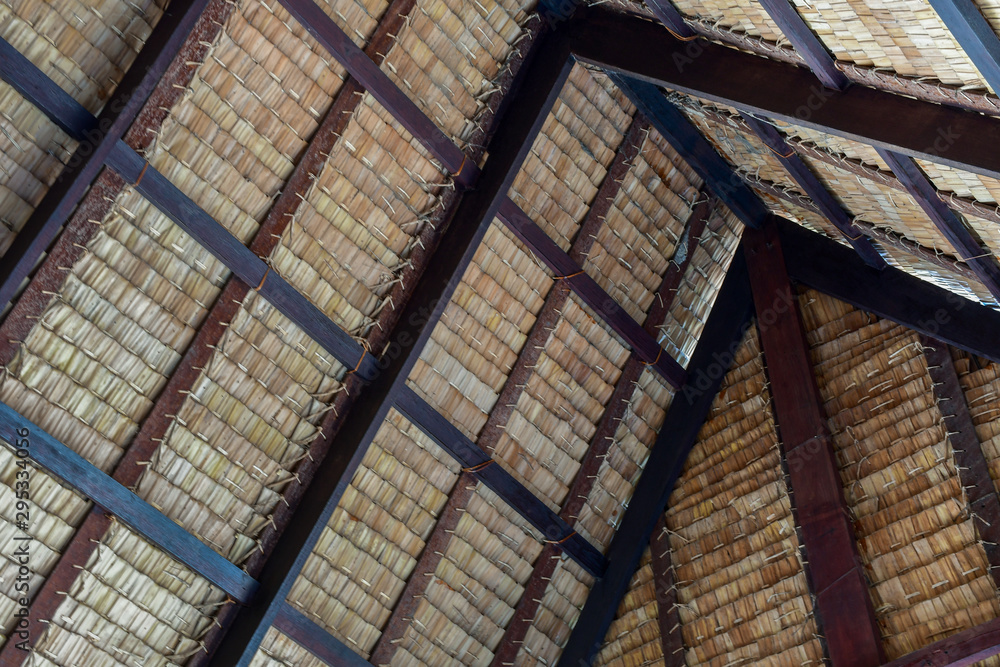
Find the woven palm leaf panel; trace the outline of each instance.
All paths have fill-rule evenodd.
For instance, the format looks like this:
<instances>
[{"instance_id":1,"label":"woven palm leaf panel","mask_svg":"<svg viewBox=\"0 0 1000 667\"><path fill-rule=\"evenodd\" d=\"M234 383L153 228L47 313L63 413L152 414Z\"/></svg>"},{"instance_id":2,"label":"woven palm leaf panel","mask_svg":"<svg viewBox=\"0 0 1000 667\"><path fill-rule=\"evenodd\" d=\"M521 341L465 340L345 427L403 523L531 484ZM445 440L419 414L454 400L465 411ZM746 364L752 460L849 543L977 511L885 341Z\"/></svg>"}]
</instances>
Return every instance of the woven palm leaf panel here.
<instances>
[{"instance_id":1,"label":"woven palm leaf panel","mask_svg":"<svg viewBox=\"0 0 1000 667\"><path fill-rule=\"evenodd\" d=\"M916 333L818 293L809 291L799 295L815 372L830 427L847 505L854 521L855 531L886 653L891 660L956 632L975 626L1000 614L996 589L982 545L976 533L954 463L953 453L931 385L931 379Z\"/></svg>"},{"instance_id":2,"label":"woven palm leaf panel","mask_svg":"<svg viewBox=\"0 0 1000 667\"><path fill-rule=\"evenodd\" d=\"M110 0L94 3L67 0L54 3L5 3L0 6L0 37L9 42L82 105L96 115L113 92L163 14L167 2ZM16 235L68 161L77 144L45 117L43 113L5 83L0 86L0 196L0 257L4 254Z\"/></svg>"},{"instance_id":3,"label":"woven palm leaf panel","mask_svg":"<svg viewBox=\"0 0 1000 667\"><path fill-rule=\"evenodd\" d=\"M765 372L756 329L749 329L668 503L665 536L655 536L668 542L677 586L677 609L687 665L757 664L762 665L809 664L822 662L823 650L815 622L800 551ZM635 665L638 657L656 649L646 645L658 639L655 572L644 574L641 567L610 629L601 656L602 664ZM641 644L632 629L640 628Z\"/></svg>"},{"instance_id":4,"label":"woven palm leaf panel","mask_svg":"<svg viewBox=\"0 0 1000 667\"><path fill-rule=\"evenodd\" d=\"M962 350L952 348L952 354L970 412L983 453L989 464L990 473L995 483L1000 477L1000 408L997 404L1000 396L1000 365L970 354Z\"/></svg>"},{"instance_id":5,"label":"woven palm leaf panel","mask_svg":"<svg viewBox=\"0 0 1000 667\"><path fill-rule=\"evenodd\" d=\"M704 2L693 0L679 0L674 3L683 15L721 24L727 29L771 42L782 42L784 38L780 30L760 4L754 0L711 0Z\"/></svg>"},{"instance_id":6,"label":"woven palm leaf panel","mask_svg":"<svg viewBox=\"0 0 1000 667\"><path fill-rule=\"evenodd\" d=\"M659 573L654 571L651 551L647 546L616 613L616 617L609 630L609 640L605 642L594 663L596 666L637 667L641 665L664 665L664 656L660 628L658 623L659 609L657 599L660 594L657 587L663 583L657 579Z\"/></svg>"},{"instance_id":7,"label":"woven palm leaf panel","mask_svg":"<svg viewBox=\"0 0 1000 667\"><path fill-rule=\"evenodd\" d=\"M573 523L574 529L602 551L606 551L616 531L644 467L674 393L655 371L644 369L637 382L580 514ZM710 218L700 243L683 277L668 314L666 327L681 345L692 350L696 344L739 240L741 226L731 213L720 207ZM515 660L516 665L552 665L557 661L583 606L594 579L569 560L563 558L556 566Z\"/></svg>"},{"instance_id":8,"label":"woven palm leaf panel","mask_svg":"<svg viewBox=\"0 0 1000 667\"><path fill-rule=\"evenodd\" d=\"M224 283L228 271L127 187L37 325L26 338L0 389L4 399L106 471L119 459ZM255 539L302 458L344 370L252 291L173 421L154 461L149 462L136 492L222 554L239 564L256 548ZM245 243L252 237L342 83L342 74L316 44L277 7L249 1L231 15L196 74L185 96L172 108L146 158ZM62 659L75 654L84 662L113 659L107 646L74 631L75 617L98 605L85 590L88 574L102 569L108 549L100 548L76 583L37 649ZM161 618L173 636L135 651L152 661L177 654L208 629L204 623L171 624ZM158 565L163 556L124 553L132 569L124 574L150 589L172 586L171 569ZM210 620L216 612L219 592L193 581L203 597L195 600ZM400 150L401 160L415 171L430 169L417 153ZM342 3L342 13L364 16L382 9ZM94 633L105 638L121 630L107 619ZM291 275L291 282L308 294L312 286Z\"/></svg>"}]
</instances>

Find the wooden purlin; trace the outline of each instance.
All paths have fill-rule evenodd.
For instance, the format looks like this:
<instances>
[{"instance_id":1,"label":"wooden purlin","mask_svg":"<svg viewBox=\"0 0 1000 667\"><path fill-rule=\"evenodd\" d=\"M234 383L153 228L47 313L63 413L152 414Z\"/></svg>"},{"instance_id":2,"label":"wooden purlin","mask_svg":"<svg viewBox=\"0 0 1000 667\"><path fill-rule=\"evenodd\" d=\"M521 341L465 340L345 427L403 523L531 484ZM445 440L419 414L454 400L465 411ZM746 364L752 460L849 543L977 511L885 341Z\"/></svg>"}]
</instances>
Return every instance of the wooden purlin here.
<instances>
[{"instance_id":1,"label":"wooden purlin","mask_svg":"<svg viewBox=\"0 0 1000 667\"><path fill-rule=\"evenodd\" d=\"M280 543L276 543L261 575L262 591L255 606L232 612L226 622L236 626L222 637L212 665L249 664L303 563L363 457L366 448L391 408L396 392L401 391L419 355L487 231L520 166L571 70L563 44L542 36L521 42L516 75L512 72L504 86L510 90L496 111L506 122L494 122L495 133L482 151L491 157L484 165L477 188L465 192L443 214L444 228L435 251L435 258L413 284L412 298L398 312L397 325L386 340L397 341L403 353L387 355L380 365L381 372L366 390L366 400L357 403L349 420L337 420L330 433L324 429L327 441L338 437L338 450L317 464L316 474L338 483L306 488L296 511L291 512ZM523 82L530 77L537 85L528 87Z\"/></svg>"},{"instance_id":2,"label":"wooden purlin","mask_svg":"<svg viewBox=\"0 0 1000 667\"><path fill-rule=\"evenodd\" d=\"M925 647L887 663L882 667L968 667L988 658L1000 654L1000 617L949 636Z\"/></svg>"},{"instance_id":3,"label":"wooden purlin","mask_svg":"<svg viewBox=\"0 0 1000 667\"><path fill-rule=\"evenodd\" d=\"M975 65L982 77L994 92L1000 91L1000 40L980 8L973 0L929 0L931 5L947 27L952 36Z\"/></svg>"},{"instance_id":4,"label":"wooden purlin","mask_svg":"<svg viewBox=\"0 0 1000 667\"><path fill-rule=\"evenodd\" d=\"M675 574L671 561L671 552L665 517L661 517L653 531L650 542L655 590L664 667L686 667L683 637L680 628L681 619L678 610L678 603Z\"/></svg>"},{"instance_id":5,"label":"wooden purlin","mask_svg":"<svg viewBox=\"0 0 1000 667\"><path fill-rule=\"evenodd\" d=\"M671 490L683 468L684 462L711 407L725 374L719 372L719 356L730 359L743 337L750 318L750 295L745 262L737 251L688 368L688 380L675 396L667 413L652 451L620 526L608 551L609 567L604 577L595 583L562 655L561 662L569 665L590 664L606 634L659 517L663 513Z\"/></svg>"},{"instance_id":6,"label":"wooden purlin","mask_svg":"<svg viewBox=\"0 0 1000 667\"><path fill-rule=\"evenodd\" d=\"M704 40L684 42L663 33L660 27L648 21L595 7L578 11L568 24L572 51L579 60L661 86L716 101L749 112L792 123L993 178L1000 178L1000 155L991 148L1000 141L1000 126L993 118L861 86L853 86L842 92L823 88L808 71L783 62L758 57ZM948 146L938 151L943 134L947 129Z\"/></svg>"},{"instance_id":7,"label":"wooden purlin","mask_svg":"<svg viewBox=\"0 0 1000 667\"><path fill-rule=\"evenodd\" d=\"M744 233L744 247L757 315L761 341L783 453L787 462L789 486L793 501L796 519L808 563L807 569L829 655L834 665L875 667L885 661L882 641L843 493L841 480L813 368L795 293L785 267L784 255L775 223L761 229Z\"/></svg>"},{"instance_id":8,"label":"wooden purlin","mask_svg":"<svg viewBox=\"0 0 1000 667\"><path fill-rule=\"evenodd\" d=\"M937 402L944 418L955 464L974 525L990 565L990 573L995 583L1000 587L1000 504L987 460L984 455L948 345L939 340L921 334L920 339Z\"/></svg>"},{"instance_id":9,"label":"wooden purlin","mask_svg":"<svg viewBox=\"0 0 1000 667\"><path fill-rule=\"evenodd\" d=\"M760 0L760 3L784 35L813 72L827 88L842 90L849 84L847 77L838 69L835 59L826 48L822 41L810 28L790 0Z\"/></svg>"}]
</instances>

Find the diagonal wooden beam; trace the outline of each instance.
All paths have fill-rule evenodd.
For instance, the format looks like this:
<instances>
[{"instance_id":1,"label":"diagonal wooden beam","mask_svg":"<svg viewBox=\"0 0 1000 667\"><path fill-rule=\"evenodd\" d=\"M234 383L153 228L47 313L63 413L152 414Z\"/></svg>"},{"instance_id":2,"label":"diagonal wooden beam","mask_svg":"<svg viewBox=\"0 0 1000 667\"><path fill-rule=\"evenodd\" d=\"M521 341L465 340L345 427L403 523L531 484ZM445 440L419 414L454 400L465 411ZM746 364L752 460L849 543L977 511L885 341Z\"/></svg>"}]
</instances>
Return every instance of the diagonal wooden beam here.
<instances>
[{"instance_id":1,"label":"diagonal wooden beam","mask_svg":"<svg viewBox=\"0 0 1000 667\"><path fill-rule=\"evenodd\" d=\"M556 279L567 283L572 291L588 306L602 317L612 330L622 337L641 358L659 371L664 378L675 388L681 385L685 376L685 371L676 360L665 354L653 335L645 331L625 309L621 306L532 220L508 197L502 203L498 212L499 219L556 275Z\"/></svg>"},{"instance_id":2,"label":"diagonal wooden beam","mask_svg":"<svg viewBox=\"0 0 1000 667\"><path fill-rule=\"evenodd\" d=\"M831 662L836 666L875 667L884 661L881 637L843 493L841 480L813 368L795 293L785 267L784 255L775 223L760 230L749 230L744 234L743 241L775 416L780 433L782 451L787 462L789 485L803 547L808 559L807 569Z\"/></svg>"},{"instance_id":3,"label":"diagonal wooden beam","mask_svg":"<svg viewBox=\"0 0 1000 667\"><path fill-rule=\"evenodd\" d=\"M596 7L578 10L565 29L571 35L571 50L579 60L662 86L733 106L743 111L796 124L918 158L927 159L994 178L1000 178L1000 154L992 148L1000 143L1000 124L993 118L861 86L853 86L841 92L819 86L812 74L792 64L761 58L701 39L686 43L666 34L653 22Z\"/></svg>"},{"instance_id":4,"label":"diagonal wooden beam","mask_svg":"<svg viewBox=\"0 0 1000 667\"><path fill-rule=\"evenodd\" d=\"M499 124L486 149L490 157L484 166L476 188L463 193L456 208L451 210L433 260L415 283L413 296L401 310L391 340L398 344L399 352L382 357L379 374L366 389L365 400L357 403L336 433L338 447L319 464L315 475L329 482L310 485L260 574L261 591L254 604L239 611L218 647L212 665L248 665L336 506L393 403L396 392L401 391L419 355L492 222L523 161L569 75L573 63L557 57L562 47L544 37L532 42L524 63L501 106L504 122ZM527 79L535 85L524 86Z\"/></svg>"},{"instance_id":5,"label":"diagonal wooden beam","mask_svg":"<svg viewBox=\"0 0 1000 667\"><path fill-rule=\"evenodd\" d=\"M804 162L787 143L782 134L772 125L746 114L742 119L777 157L792 178L812 200L822 213L845 237L865 263L878 270L884 269L887 264L867 237L857 231L852 224L852 217L836 200ZM776 0L782 2L787 0Z\"/></svg>"},{"instance_id":6,"label":"diagonal wooden beam","mask_svg":"<svg viewBox=\"0 0 1000 667\"><path fill-rule=\"evenodd\" d=\"M61 174L15 238L0 264L0 313L13 298L40 258L56 237L101 170L106 154L117 141L122 138L160 80L167 72L175 58L189 43L188 38L203 12L211 3L207 0L186 0L174 4L159 21L93 126L87 116L80 116L81 107L65 108L64 101L49 98L55 115L67 114L67 123L73 127L85 127L92 132L78 148ZM20 85L36 87L37 82L21 81L17 73L23 70L24 57L4 41L0 46L0 74L6 79L18 80Z\"/></svg>"},{"instance_id":7,"label":"diagonal wooden beam","mask_svg":"<svg viewBox=\"0 0 1000 667\"><path fill-rule=\"evenodd\" d=\"M479 167L469 161L468 156L457 147L392 81L379 67L324 10L312 0L281 0L282 4L297 21L330 52L361 85L416 139L455 176L456 183L468 187L478 179Z\"/></svg>"},{"instance_id":8,"label":"diagonal wooden beam","mask_svg":"<svg viewBox=\"0 0 1000 667\"><path fill-rule=\"evenodd\" d=\"M790 0L760 0L760 3L784 35L813 72L828 89L844 90L849 84L847 77L837 68L835 60L822 41L809 27Z\"/></svg>"},{"instance_id":9,"label":"diagonal wooden beam","mask_svg":"<svg viewBox=\"0 0 1000 667\"><path fill-rule=\"evenodd\" d=\"M663 655L664 667L686 667L685 648L680 626L681 621L678 610L678 601L674 569L671 560L671 552L665 516L661 516L653 532L650 541L654 582L658 612L658 622Z\"/></svg>"},{"instance_id":10,"label":"diagonal wooden beam","mask_svg":"<svg viewBox=\"0 0 1000 667\"><path fill-rule=\"evenodd\" d=\"M649 8L674 37L686 40L696 36L695 31L688 25L683 16L671 0L647 0L646 4Z\"/></svg>"},{"instance_id":11,"label":"diagonal wooden beam","mask_svg":"<svg viewBox=\"0 0 1000 667\"><path fill-rule=\"evenodd\" d=\"M329 665L340 667L370 667L370 663L330 634L324 629L286 602L279 610L274 621L274 627L283 634Z\"/></svg>"},{"instance_id":12,"label":"diagonal wooden beam","mask_svg":"<svg viewBox=\"0 0 1000 667\"><path fill-rule=\"evenodd\" d=\"M65 445L4 403L0 403L0 438L13 446L19 460L29 458L58 478L70 485L162 550L199 573L239 602L245 603L251 600L257 588L257 582L242 570L189 533L176 523ZM30 467L18 463L17 479L29 482L27 486L30 494ZM30 522L30 508L18 520L17 528L25 532Z\"/></svg>"},{"instance_id":13,"label":"diagonal wooden beam","mask_svg":"<svg viewBox=\"0 0 1000 667\"><path fill-rule=\"evenodd\" d=\"M1000 617L986 622L980 625L952 635L885 664L884 667L970 667L989 657L1000 654Z\"/></svg>"},{"instance_id":14,"label":"diagonal wooden beam","mask_svg":"<svg viewBox=\"0 0 1000 667\"><path fill-rule=\"evenodd\" d=\"M1000 264L991 249L986 249L968 226L960 219L956 213L942 202L933 184L912 158L887 150L876 148L880 156L886 163L938 229L956 249L960 256L975 273L994 297L1000 302Z\"/></svg>"},{"instance_id":15,"label":"diagonal wooden beam","mask_svg":"<svg viewBox=\"0 0 1000 667\"><path fill-rule=\"evenodd\" d=\"M878 273L866 266L853 251L796 224L778 219L777 224L788 272L791 278L824 293L912 329L996 362L1000 362L1000 344L995 333L1000 330L1000 312L964 298L892 267Z\"/></svg>"},{"instance_id":16,"label":"diagonal wooden beam","mask_svg":"<svg viewBox=\"0 0 1000 667\"><path fill-rule=\"evenodd\" d=\"M746 275L746 263L738 252L730 268L691 360L687 382L675 395L626 513L608 551L608 568L603 578L594 584L560 659L562 665L588 665L601 646L618 606L658 520L665 508L671 491L682 470L687 454L696 442L698 433L725 375L725 368L719 368L730 363L749 325L751 295Z\"/></svg>"},{"instance_id":17,"label":"diagonal wooden beam","mask_svg":"<svg viewBox=\"0 0 1000 667\"><path fill-rule=\"evenodd\" d=\"M970 413L966 398L958 377L948 344L921 334L920 341L932 381L937 403L942 413L954 456L954 460L973 521L990 565L990 573L995 584L1000 585L1000 501Z\"/></svg>"},{"instance_id":18,"label":"diagonal wooden beam","mask_svg":"<svg viewBox=\"0 0 1000 667\"><path fill-rule=\"evenodd\" d=\"M1000 91L1000 39L977 5L973 0L930 0L931 5L947 27L949 31L979 71L983 78L994 91Z\"/></svg>"},{"instance_id":19,"label":"diagonal wooden beam","mask_svg":"<svg viewBox=\"0 0 1000 667\"><path fill-rule=\"evenodd\" d=\"M705 182L712 194L722 200L747 227L756 227L763 223L770 212L758 197L690 121L672 104L668 101L657 87L635 78L610 73L612 80L650 120L657 130L698 174Z\"/></svg>"}]
</instances>

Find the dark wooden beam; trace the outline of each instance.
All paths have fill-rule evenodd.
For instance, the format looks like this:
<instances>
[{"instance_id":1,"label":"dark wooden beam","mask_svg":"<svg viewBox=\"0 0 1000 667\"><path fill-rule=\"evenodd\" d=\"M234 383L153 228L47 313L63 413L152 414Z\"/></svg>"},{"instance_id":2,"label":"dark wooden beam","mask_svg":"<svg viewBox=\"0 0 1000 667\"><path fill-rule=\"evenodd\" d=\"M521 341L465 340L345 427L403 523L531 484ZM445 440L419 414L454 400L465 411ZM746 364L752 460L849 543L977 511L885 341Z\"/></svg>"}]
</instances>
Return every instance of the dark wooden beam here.
<instances>
[{"instance_id":1,"label":"dark wooden beam","mask_svg":"<svg viewBox=\"0 0 1000 667\"><path fill-rule=\"evenodd\" d=\"M676 6L671 0L647 0L647 6L656 16L672 35L679 39L689 39L696 36L694 30L689 26Z\"/></svg>"},{"instance_id":2,"label":"dark wooden beam","mask_svg":"<svg viewBox=\"0 0 1000 667\"><path fill-rule=\"evenodd\" d=\"M328 482L309 486L260 574L261 590L253 604L240 610L218 648L212 665L248 665L302 568L391 407L395 393L405 386L406 379L487 231L571 70L572 62L556 57L562 48L544 36L533 44L497 115L503 118L487 147L490 158L485 164L476 188L465 192L443 227L443 233L433 260L413 285L413 297L400 309L398 322L390 338L398 348L380 359L380 372L365 390L365 400L358 402L337 433L338 444L317 467L315 476Z\"/></svg>"},{"instance_id":3,"label":"dark wooden beam","mask_svg":"<svg viewBox=\"0 0 1000 667\"><path fill-rule=\"evenodd\" d=\"M956 213L942 202L934 185L913 159L887 150L876 148L879 154L914 199L942 234L946 237L969 267L973 270L993 296L1000 302L1000 264L991 249L985 248L969 227L960 219Z\"/></svg>"},{"instance_id":4,"label":"dark wooden beam","mask_svg":"<svg viewBox=\"0 0 1000 667\"><path fill-rule=\"evenodd\" d=\"M663 655L664 667L686 667L683 638L680 626L681 620L679 616L675 574L671 560L671 552L665 517L661 516L652 534L649 545L651 552L654 584L658 611L658 621Z\"/></svg>"},{"instance_id":5,"label":"dark wooden beam","mask_svg":"<svg viewBox=\"0 0 1000 667\"><path fill-rule=\"evenodd\" d=\"M779 130L769 123L747 115L743 119L753 131L775 154L792 178L804 191L827 219L842 233L865 263L878 270L884 269L887 265L870 240L852 225L852 216L842 207L805 163L788 144ZM786 4L786 0L774 0Z\"/></svg>"},{"instance_id":6,"label":"dark wooden beam","mask_svg":"<svg viewBox=\"0 0 1000 667\"><path fill-rule=\"evenodd\" d=\"M1000 91L1000 40L991 25L973 0L930 0L931 5L943 21L951 34L974 64L983 78L994 91Z\"/></svg>"},{"instance_id":7,"label":"dark wooden beam","mask_svg":"<svg viewBox=\"0 0 1000 667\"><path fill-rule=\"evenodd\" d=\"M274 627L302 647L327 664L339 667L371 667L370 663L296 609L286 602L280 608L274 620Z\"/></svg>"},{"instance_id":8,"label":"dark wooden beam","mask_svg":"<svg viewBox=\"0 0 1000 667\"><path fill-rule=\"evenodd\" d=\"M393 404L396 409L459 462L466 471L471 473L482 483L489 488L544 536L547 541L554 543L592 576L601 577L607 564L602 554L584 538L575 532L572 527L468 438L446 418L408 387L404 386L395 395Z\"/></svg>"},{"instance_id":9,"label":"dark wooden beam","mask_svg":"<svg viewBox=\"0 0 1000 667\"><path fill-rule=\"evenodd\" d=\"M842 91L849 83L847 77L837 68L835 60L822 41L810 28L789 0L760 0L760 3L777 26L825 87Z\"/></svg>"},{"instance_id":10,"label":"dark wooden beam","mask_svg":"<svg viewBox=\"0 0 1000 667\"><path fill-rule=\"evenodd\" d=\"M26 74L34 68L24 68L25 58L6 42L0 39L0 76L14 87L33 88L32 96L39 100L46 99L54 106L46 112L63 118L66 125L84 131L86 137L56 181L20 231L0 264L0 312L10 302L41 256L51 244L101 170L107 152L125 133L180 50L210 0L186 0L173 5L161 18L94 124L91 115L78 105L67 105L65 97L55 99L38 89L45 82Z\"/></svg>"},{"instance_id":11,"label":"dark wooden beam","mask_svg":"<svg viewBox=\"0 0 1000 667\"><path fill-rule=\"evenodd\" d=\"M980 625L949 636L913 652L889 662L883 667L968 667L1000 653L1000 617L986 622Z\"/></svg>"},{"instance_id":12,"label":"dark wooden beam","mask_svg":"<svg viewBox=\"0 0 1000 667\"><path fill-rule=\"evenodd\" d=\"M675 388L681 386L686 372L673 358L665 354L655 338L647 332L590 276L511 200L507 198L501 205L497 214L499 218L556 276L558 280L565 281L583 302L593 310L645 361L655 368Z\"/></svg>"},{"instance_id":13,"label":"dark wooden beam","mask_svg":"<svg viewBox=\"0 0 1000 667\"><path fill-rule=\"evenodd\" d=\"M19 459L28 457L55 476L71 486L116 517L151 543L197 572L240 602L250 602L257 588L257 582L235 565L219 554L68 447L4 403L0 403L0 437L15 448ZM28 520L18 528L26 531Z\"/></svg>"},{"instance_id":14,"label":"dark wooden beam","mask_svg":"<svg viewBox=\"0 0 1000 667\"><path fill-rule=\"evenodd\" d=\"M601 646L623 595L646 547L656 523L664 511L670 494L725 376L724 366L731 362L749 325L751 295L746 275L746 265L741 254L737 252L692 358L686 383L675 395L631 501L607 554L609 565L605 574L593 587L560 659L562 665L588 665Z\"/></svg>"},{"instance_id":15,"label":"dark wooden beam","mask_svg":"<svg viewBox=\"0 0 1000 667\"><path fill-rule=\"evenodd\" d=\"M666 99L662 92L655 86L638 79L611 73L612 80L651 121L653 125L705 182L711 193L723 201L747 227L757 227L766 219L770 212L757 196L684 114Z\"/></svg>"},{"instance_id":16,"label":"dark wooden beam","mask_svg":"<svg viewBox=\"0 0 1000 667\"><path fill-rule=\"evenodd\" d=\"M282 4L297 21L330 52L363 87L455 177L457 183L467 187L478 179L479 167L473 162L405 95L379 67L324 10L312 0L281 0Z\"/></svg>"},{"instance_id":17,"label":"dark wooden beam","mask_svg":"<svg viewBox=\"0 0 1000 667\"><path fill-rule=\"evenodd\" d=\"M1000 153L993 148L1000 143L1000 124L995 119L862 86L852 86L842 92L821 87L810 72L788 63L761 58L701 39L686 43L663 33L659 26L649 21L596 7L579 10L568 24L572 52L580 60L651 83L730 105L740 110L793 123L918 158L927 159L994 178L1000 178Z\"/></svg>"},{"instance_id":18,"label":"dark wooden beam","mask_svg":"<svg viewBox=\"0 0 1000 667\"><path fill-rule=\"evenodd\" d=\"M969 409L964 392L960 383L948 344L921 334L920 340L933 384L938 406L942 413L954 456L954 460L973 521L990 565L990 574L995 584L1000 585L1000 502Z\"/></svg>"},{"instance_id":19,"label":"dark wooden beam","mask_svg":"<svg viewBox=\"0 0 1000 667\"><path fill-rule=\"evenodd\" d=\"M778 219L777 224L789 275L795 280L836 298L922 333L1000 363L1000 342L994 332L1000 331L1000 312L909 275L893 267L877 272L866 266L852 250L792 223Z\"/></svg>"},{"instance_id":20,"label":"dark wooden beam","mask_svg":"<svg viewBox=\"0 0 1000 667\"><path fill-rule=\"evenodd\" d=\"M782 451L787 462L789 485L802 544L808 559L808 573L832 664L859 667L875 667L884 661L881 637L846 503L821 397L817 386L796 294L786 271L783 250L775 223L760 230L748 230L743 237L743 250L746 258L775 416L779 431Z\"/></svg>"}]
</instances>

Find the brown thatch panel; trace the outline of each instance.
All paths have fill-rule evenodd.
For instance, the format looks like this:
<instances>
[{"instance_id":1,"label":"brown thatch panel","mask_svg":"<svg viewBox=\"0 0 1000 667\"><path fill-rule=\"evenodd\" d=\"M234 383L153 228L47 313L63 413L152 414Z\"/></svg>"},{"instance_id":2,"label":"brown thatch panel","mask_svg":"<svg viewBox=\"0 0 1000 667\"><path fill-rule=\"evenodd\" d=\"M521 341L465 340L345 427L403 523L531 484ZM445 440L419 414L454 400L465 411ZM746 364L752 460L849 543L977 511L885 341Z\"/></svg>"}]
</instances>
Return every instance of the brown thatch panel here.
<instances>
[{"instance_id":1,"label":"brown thatch panel","mask_svg":"<svg viewBox=\"0 0 1000 667\"><path fill-rule=\"evenodd\" d=\"M680 0L675 3L684 15L701 18L712 23L720 24L731 30L773 42L778 42L784 39L780 30L760 4L754 0L710 0L706 2L697 2L693 0Z\"/></svg>"},{"instance_id":2,"label":"brown thatch panel","mask_svg":"<svg viewBox=\"0 0 1000 667\"><path fill-rule=\"evenodd\" d=\"M643 141L599 230L583 267L601 286L639 322L643 322L653 302L655 293L667 269L699 193L702 181L655 130L651 130Z\"/></svg>"},{"instance_id":3,"label":"brown thatch panel","mask_svg":"<svg viewBox=\"0 0 1000 667\"><path fill-rule=\"evenodd\" d=\"M817 632L794 524L787 484L781 466L781 454L756 329L750 329L740 347L670 499L666 517L678 591L678 609L688 664L733 664L739 662L770 665L799 664L822 659L823 652Z\"/></svg>"},{"instance_id":4,"label":"brown thatch panel","mask_svg":"<svg viewBox=\"0 0 1000 667\"><path fill-rule=\"evenodd\" d=\"M650 551L647 547L619 606L603 647L597 656L594 664L603 667L636 667L663 664L663 649L659 622L659 611L655 575Z\"/></svg>"},{"instance_id":5,"label":"brown thatch panel","mask_svg":"<svg viewBox=\"0 0 1000 667\"><path fill-rule=\"evenodd\" d=\"M952 353L968 406L984 456L989 464L990 474L995 484L1000 477L1000 400L1000 365L953 347Z\"/></svg>"},{"instance_id":6,"label":"brown thatch panel","mask_svg":"<svg viewBox=\"0 0 1000 667\"><path fill-rule=\"evenodd\" d=\"M402 637L391 665L441 665L445 664L488 665L531 575L534 563L543 549L541 536L496 495L480 484L476 489L451 537L424 595Z\"/></svg>"},{"instance_id":7,"label":"brown thatch panel","mask_svg":"<svg viewBox=\"0 0 1000 667\"><path fill-rule=\"evenodd\" d=\"M639 480L660 427L674 395L674 391L657 372L647 368L641 374L603 461L592 489L574 527L583 536L604 552L609 546Z\"/></svg>"},{"instance_id":8,"label":"brown thatch panel","mask_svg":"<svg viewBox=\"0 0 1000 667\"><path fill-rule=\"evenodd\" d=\"M665 352L686 367L700 336L726 273L738 246L743 227L734 214L723 206L713 212L675 295L663 324L659 328L660 332L659 341Z\"/></svg>"},{"instance_id":9,"label":"brown thatch panel","mask_svg":"<svg viewBox=\"0 0 1000 667\"><path fill-rule=\"evenodd\" d=\"M628 349L609 331L580 305L575 295L571 295L564 306L507 424L492 453L495 459L556 511L564 503L566 496L628 356Z\"/></svg>"},{"instance_id":10,"label":"brown thatch panel","mask_svg":"<svg viewBox=\"0 0 1000 667\"><path fill-rule=\"evenodd\" d=\"M601 72L592 72L578 62L573 68L554 105L511 187L509 196L564 249L568 250L629 126L635 109Z\"/></svg>"},{"instance_id":11,"label":"brown thatch panel","mask_svg":"<svg viewBox=\"0 0 1000 667\"><path fill-rule=\"evenodd\" d=\"M474 2L470 0L417 0L415 8L382 65L389 77L453 140L463 145L478 128L481 115L485 110L490 96L497 88L495 83L504 71L507 59L517 42L525 36L522 27L529 17L528 9L535 3L513 0Z\"/></svg>"},{"instance_id":12,"label":"brown thatch panel","mask_svg":"<svg viewBox=\"0 0 1000 667\"><path fill-rule=\"evenodd\" d=\"M801 16L838 60L868 67L888 68L903 76L935 79L946 84L982 88L987 87L978 71L927 0L903 3L866 0L837 0L832 2L795 5Z\"/></svg>"},{"instance_id":13,"label":"brown thatch panel","mask_svg":"<svg viewBox=\"0 0 1000 667\"><path fill-rule=\"evenodd\" d=\"M226 603L226 595L195 573L147 543L125 527L117 523L109 530L58 608L46 632L36 644L35 655L57 665L145 664L150 665L183 664L188 658L202 650L201 639L213 625L213 618L218 608Z\"/></svg>"},{"instance_id":14,"label":"brown thatch panel","mask_svg":"<svg viewBox=\"0 0 1000 667\"><path fill-rule=\"evenodd\" d=\"M501 223L494 221L489 229L415 366L409 379L409 384L471 438L475 439L483 427L541 309L553 281L547 273Z\"/></svg>"},{"instance_id":15,"label":"brown thatch panel","mask_svg":"<svg viewBox=\"0 0 1000 667\"><path fill-rule=\"evenodd\" d=\"M372 443L289 594L288 601L302 612L364 657L368 656L398 600L460 472L458 464L420 431L397 412L391 410Z\"/></svg>"},{"instance_id":16,"label":"brown thatch panel","mask_svg":"<svg viewBox=\"0 0 1000 667\"><path fill-rule=\"evenodd\" d=\"M870 582L872 598L883 635L885 650L890 658L898 657L954 633L1000 615L996 591L983 547L975 533L917 334L810 290L801 297L816 374L830 424L847 504L852 514L860 553Z\"/></svg>"},{"instance_id":17,"label":"brown thatch panel","mask_svg":"<svg viewBox=\"0 0 1000 667\"><path fill-rule=\"evenodd\" d=\"M313 655L294 641L273 628L269 628L257 652L250 663L251 667L287 667L291 665L298 667L324 667L326 663Z\"/></svg>"},{"instance_id":18,"label":"brown thatch panel","mask_svg":"<svg viewBox=\"0 0 1000 667\"><path fill-rule=\"evenodd\" d=\"M594 579L573 561L563 557L556 566L522 645L515 659L515 664L521 667L548 667L556 664L585 603Z\"/></svg>"}]
</instances>

